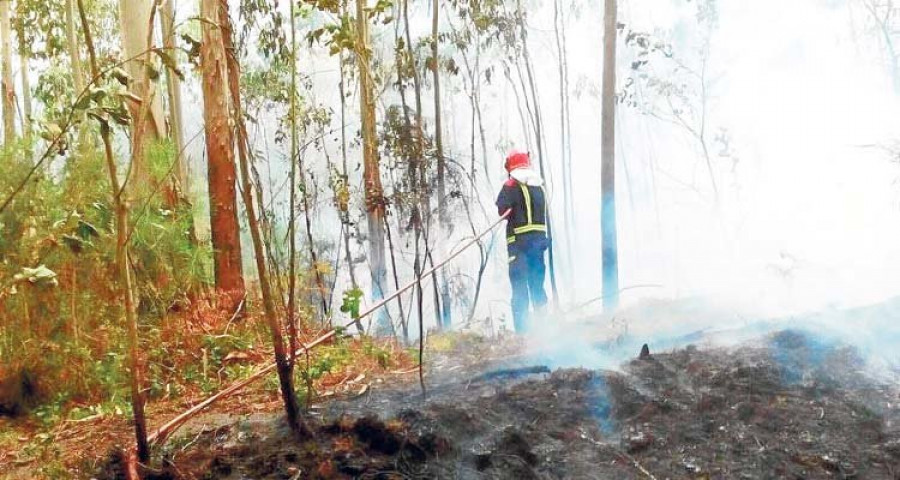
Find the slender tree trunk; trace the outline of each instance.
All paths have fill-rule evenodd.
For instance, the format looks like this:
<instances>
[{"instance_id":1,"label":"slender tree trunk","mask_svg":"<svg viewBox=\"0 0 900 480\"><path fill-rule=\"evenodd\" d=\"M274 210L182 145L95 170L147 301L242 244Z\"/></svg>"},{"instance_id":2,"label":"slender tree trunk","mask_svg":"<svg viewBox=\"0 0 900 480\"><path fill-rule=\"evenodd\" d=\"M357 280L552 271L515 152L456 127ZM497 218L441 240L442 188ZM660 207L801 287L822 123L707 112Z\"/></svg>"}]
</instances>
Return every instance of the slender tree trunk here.
<instances>
[{"instance_id":1,"label":"slender tree trunk","mask_svg":"<svg viewBox=\"0 0 900 480\"><path fill-rule=\"evenodd\" d=\"M573 178L572 155L572 138L570 96L568 59L567 38L565 20L565 15L561 19L561 28L560 30L563 82L562 90L564 94L564 113L566 129L565 137L561 141L565 142L565 160L564 158L565 170L568 175L564 180L566 192L569 192L568 203L565 209L567 213L569 224L574 230L575 220L574 191Z\"/></svg>"},{"instance_id":2,"label":"slender tree trunk","mask_svg":"<svg viewBox=\"0 0 900 480\"><path fill-rule=\"evenodd\" d=\"M208 170L211 233L214 256L215 277L217 290L233 293L236 299L244 295L244 283L242 273L240 234L236 203L236 173L234 153L234 137L230 126L229 103L227 86L228 76L228 67L221 30L209 22L201 22L202 40L200 51L202 70L202 82ZM219 18L219 0L202 0L200 13L203 18Z\"/></svg>"},{"instance_id":3,"label":"slender tree trunk","mask_svg":"<svg viewBox=\"0 0 900 480\"><path fill-rule=\"evenodd\" d=\"M541 176L548 182L549 177L544 167L544 146L543 125L540 104L534 79L533 67L529 52L526 27L524 14L521 9L521 2L517 0L517 6L519 10L523 58L525 66L533 108L533 122L538 153L538 163ZM548 204L546 220L547 232L550 243L548 250L548 258L549 274L553 296L553 303L558 309L559 301L559 294L556 276L554 239L553 234L551 209ZM526 85L522 84L523 92L527 99L528 94L524 91ZM519 74L521 82L521 70Z\"/></svg>"},{"instance_id":4,"label":"slender tree trunk","mask_svg":"<svg viewBox=\"0 0 900 480\"><path fill-rule=\"evenodd\" d=\"M289 355L285 350L282 328L278 319L267 268L265 249L253 200L253 188L251 184L249 142L243 114L240 93L240 68L233 42L233 33L228 11L227 0L219 0L218 15L209 18L218 18L227 63L228 87L231 96L232 118L236 126L236 136L242 184L241 190L246 210L254 251L265 315L272 337L282 397L288 423L294 433L301 438L307 438L312 434L299 415L299 406L293 386L293 367ZM259 205L265 205L260 195ZM207 3L212 0L202 0Z\"/></svg>"},{"instance_id":5,"label":"slender tree trunk","mask_svg":"<svg viewBox=\"0 0 900 480\"><path fill-rule=\"evenodd\" d=\"M66 0L66 8L65 12L67 41L72 71L73 79L76 95L85 89L85 78L77 35L77 29L75 21L75 0Z\"/></svg>"},{"instance_id":6,"label":"slender tree trunk","mask_svg":"<svg viewBox=\"0 0 900 480\"><path fill-rule=\"evenodd\" d=\"M321 302L323 318L329 318L329 313L327 290L319 266L318 254L316 250L312 230L312 224L310 216L310 207L303 165L303 161L301 159L299 166L301 197L304 211L305 223L305 228L311 265L310 266L314 273L316 284Z\"/></svg>"},{"instance_id":7,"label":"slender tree trunk","mask_svg":"<svg viewBox=\"0 0 900 480\"><path fill-rule=\"evenodd\" d=\"M374 89L370 68L368 23L365 8L366 0L356 0L357 48L356 55L359 67L360 103L362 126L364 169L364 180L370 248L370 264L373 294L373 301L377 302L384 298L384 288L386 284L385 238L384 225L385 208L377 147ZM379 312L376 323L378 334L384 335L389 333L388 317L383 309Z\"/></svg>"},{"instance_id":8,"label":"slender tree trunk","mask_svg":"<svg viewBox=\"0 0 900 480\"><path fill-rule=\"evenodd\" d=\"M403 0L403 10L405 33L408 54L412 63L416 109L416 166L418 178L418 185L415 191L419 201L419 220L417 225L420 230L419 234L424 241L425 260L430 258L430 251L427 232L429 230L431 217L430 197L427 193L428 187L426 165L424 160L425 146L422 99L422 91L415 54L412 47L408 9L409 0ZM440 326L442 320L440 298L438 290L437 272L432 273L435 307L436 325Z\"/></svg>"},{"instance_id":9,"label":"slender tree trunk","mask_svg":"<svg viewBox=\"0 0 900 480\"><path fill-rule=\"evenodd\" d=\"M8 145L16 139L15 118L15 88L13 79L12 64L11 18L10 16L11 0L0 0L0 48L2 48L2 91L2 107L4 138L4 143Z\"/></svg>"},{"instance_id":10,"label":"slender tree trunk","mask_svg":"<svg viewBox=\"0 0 900 480\"><path fill-rule=\"evenodd\" d=\"M444 156L440 76L439 39L439 20L440 0L433 0L432 31L432 71L434 87L435 127L435 142L437 161L438 230L442 238L449 233L445 177L446 163ZM441 271L441 300L442 304L441 327L446 329L450 327L452 317L448 275L448 270L445 266ZM438 242L439 255L442 255L444 242Z\"/></svg>"},{"instance_id":11,"label":"slender tree trunk","mask_svg":"<svg viewBox=\"0 0 900 480\"><path fill-rule=\"evenodd\" d=\"M565 244L565 259L568 266L569 276L571 282L571 274L574 267L572 253L573 249L572 244L573 231L574 227L572 193L571 164L568 160L568 140L570 136L568 129L567 112L568 99L566 54L563 37L565 28L564 20L560 17L560 4L562 0L554 0L554 29L558 58L558 65L560 100L560 163L562 167L563 179Z\"/></svg>"},{"instance_id":12,"label":"slender tree trunk","mask_svg":"<svg viewBox=\"0 0 900 480\"><path fill-rule=\"evenodd\" d=\"M342 53L339 58L340 78L339 86L341 99L341 144L343 188L347 188L349 184L348 167L347 137L346 132L346 74L344 68L344 58ZM350 237L350 223L349 210L341 207L340 212L342 222L344 225L343 234L345 245L345 254L352 288L357 290L358 286L352 255ZM345 8L344 4L341 8Z\"/></svg>"},{"instance_id":13,"label":"slender tree trunk","mask_svg":"<svg viewBox=\"0 0 900 480\"><path fill-rule=\"evenodd\" d=\"M23 119L22 118L23 135L29 138L32 132L32 119L33 115L32 104L31 88L29 76L29 61L26 55L20 53L20 75L22 87Z\"/></svg>"},{"instance_id":14,"label":"slender tree trunk","mask_svg":"<svg viewBox=\"0 0 900 480\"><path fill-rule=\"evenodd\" d=\"M177 155L175 161L179 163L175 167L178 186L182 196L186 197L190 189L189 183L190 176L184 151L184 140L181 80L172 68L167 68L167 91L169 107L169 132ZM175 0L163 0L161 15L161 26L164 52L174 60L177 60L175 22Z\"/></svg>"},{"instance_id":15,"label":"slender tree trunk","mask_svg":"<svg viewBox=\"0 0 900 480\"><path fill-rule=\"evenodd\" d=\"M297 126L297 54L295 2L291 1L290 8L291 56L291 77L290 108L289 118L291 131L290 158L290 180L289 185L290 191L288 227L289 257L288 300L289 343L290 347L291 364L294 364L294 353L296 352L298 339L296 307L296 268L297 264L296 255L296 193L297 163L299 159L299 150Z\"/></svg>"},{"instance_id":16,"label":"slender tree trunk","mask_svg":"<svg viewBox=\"0 0 900 480\"><path fill-rule=\"evenodd\" d=\"M417 315L419 334L418 352L419 380L420 386L423 397L426 395L426 389L424 381L424 344L425 340L424 317L424 294L422 288L422 280L423 262L421 261L420 240L422 228L420 227L416 229L415 237L415 260L414 267L416 278L416 297Z\"/></svg>"},{"instance_id":17,"label":"slender tree trunk","mask_svg":"<svg viewBox=\"0 0 900 480\"><path fill-rule=\"evenodd\" d=\"M390 225L385 217L385 230L388 243L388 248L390 255L391 264L395 290L400 290L400 285L396 260L395 250ZM408 341L408 327L405 321L405 311L401 294L396 297L401 321L401 325L404 341ZM392 335L396 337L397 333L394 325L392 321L391 326Z\"/></svg>"},{"instance_id":18,"label":"slender tree trunk","mask_svg":"<svg viewBox=\"0 0 900 480\"><path fill-rule=\"evenodd\" d=\"M610 311L617 308L619 298L616 208L615 187L615 115L617 12L617 0L605 0L604 45L603 79L602 87L601 176L602 205L601 218L603 289L604 308Z\"/></svg>"},{"instance_id":19,"label":"slender tree trunk","mask_svg":"<svg viewBox=\"0 0 900 480\"><path fill-rule=\"evenodd\" d=\"M431 67L433 77L434 89L435 124L435 143L437 158L438 206L438 215L443 228L445 221L446 194L445 175L445 161L443 151L443 136L441 104L440 69L440 61L438 49L439 45L439 18L440 0L433 0L432 31L432 63Z\"/></svg>"},{"instance_id":20,"label":"slender tree trunk","mask_svg":"<svg viewBox=\"0 0 900 480\"><path fill-rule=\"evenodd\" d=\"M21 2L17 6L17 17L19 17L15 24L19 62L20 78L22 93L22 133L26 138L30 138L32 131L32 102L29 61L31 54L25 33L25 26L21 17L26 10L27 5ZM30 160L32 156L30 141L28 144L28 156Z\"/></svg>"},{"instance_id":21,"label":"slender tree trunk","mask_svg":"<svg viewBox=\"0 0 900 480\"><path fill-rule=\"evenodd\" d=\"M128 257L128 206L127 193L120 184L112 147L110 124L101 123L100 129L111 186L116 218L116 265L121 286L128 334L129 354L131 373L131 396L138 460L145 464L149 459L150 453L146 430L146 421L144 411L143 367L140 355L137 314ZM92 36L82 0L77 0L79 13L92 67L93 77L100 77L100 72L95 53Z\"/></svg>"},{"instance_id":22,"label":"slender tree trunk","mask_svg":"<svg viewBox=\"0 0 900 480\"><path fill-rule=\"evenodd\" d=\"M84 90L85 86L85 76L77 34L76 17L77 14L75 4L76 0L66 0L65 9L65 26L67 45L71 66L75 96ZM77 127L78 139L76 146L79 148L89 140L86 130L80 123Z\"/></svg>"},{"instance_id":23,"label":"slender tree trunk","mask_svg":"<svg viewBox=\"0 0 900 480\"><path fill-rule=\"evenodd\" d=\"M156 8L154 2L145 0L119 0L119 16L124 58L133 60L127 62L125 67L132 79L131 90L143 98L141 103L132 102L129 105L133 119L141 119L135 122L136 127L141 126L143 132L132 134L132 172L137 178L139 184L149 179L149 167L146 163L144 152L146 145L144 138L155 139L164 137L166 131L161 97L155 94L145 65L152 58L148 50L152 47L152 24Z\"/></svg>"}]
</instances>

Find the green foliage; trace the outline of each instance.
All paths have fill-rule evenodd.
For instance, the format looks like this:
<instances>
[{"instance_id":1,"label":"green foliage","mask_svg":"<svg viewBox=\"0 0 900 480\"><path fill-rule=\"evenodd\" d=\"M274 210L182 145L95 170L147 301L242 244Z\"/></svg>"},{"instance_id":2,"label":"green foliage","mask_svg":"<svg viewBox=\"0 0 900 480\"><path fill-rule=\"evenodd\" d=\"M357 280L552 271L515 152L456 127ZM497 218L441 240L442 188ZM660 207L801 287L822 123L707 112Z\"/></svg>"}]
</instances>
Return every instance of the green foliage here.
<instances>
[{"instance_id":1,"label":"green foliage","mask_svg":"<svg viewBox=\"0 0 900 480\"><path fill-rule=\"evenodd\" d=\"M342 304L340 308L341 312L349 314L351 318L355 320L359 318L361 301L363 294L362 290L358 288L354 288L345 291L343 294Z\"/></svg>"},{"instance_id":2,"label":"green foliage","mask_svg":"<svg viewBox=\"0 0 900 480\"><path fill-rule=\"evenodd\" d=\"M34 372L34 386L40 393L37 413L43 421L57 418L53 405L83 404L96 405L128 399L125 351L125 331L118 295L115 268L115 236L111 197L101 153L88 143L69 149L53 175L41 172L0 215L0 381L27 372ZM131 258L142 322L150 330L187 296L203 291L211 280L210 248L196 244L191 235L193 214L187 205L166 206L157 190L138 190L132 207ZM9 167L0 178L0 192L8 193L32 166L24 154L29 145L16 145L0 151L0 164ZM154 179L164 179L173 162L174 150L168 142L148 147L149 172ZM153 395L165 395L168 382L153 379L164 373L157 369L149 379Z\"/></svg>"}]
</instances>

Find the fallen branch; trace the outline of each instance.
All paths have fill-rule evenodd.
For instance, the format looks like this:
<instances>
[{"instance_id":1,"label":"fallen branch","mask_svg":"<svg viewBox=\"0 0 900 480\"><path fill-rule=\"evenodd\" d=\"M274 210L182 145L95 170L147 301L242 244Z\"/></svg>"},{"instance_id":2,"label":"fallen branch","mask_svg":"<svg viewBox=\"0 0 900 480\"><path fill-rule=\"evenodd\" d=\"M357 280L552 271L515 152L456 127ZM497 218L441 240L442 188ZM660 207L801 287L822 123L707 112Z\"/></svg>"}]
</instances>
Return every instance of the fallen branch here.
<instances>
[{"instance_id":1,"label":"fallen branch","mask_svg":"<svg viewBox=\"0 0 900 480\"><path fill-rule=\"evenodd\" d=\"M277 367L274 362L258 370L247 378L234 383L225 389L217 393L187 410L156 430L148 436L148 441L153 445L165 441L170 435L187 421L201 411L212 405L219 400L228 396L240 390L246 386L260 379ZM300 355L313 348L324 343L332 338L336 335L336 330L332 330L313 341L297 350L296 355Z\"/></svg>"},{"instance_id":2,"label":"fallen branch","mask_svg":"<svg viewBox=\"0 0 900 480\"><path fill-rule=\"evenodd\" d=\"M163 442L185 423L200 412L222 399L229 396L260 379L276 368L276 363L273 362L258 370L247 378L234 383L228 387L192 407L157 429L148 436L148 443L152 446ZM511 210L507 210L500 218L488 228L465 244L455 252L420 276L421 277L429 275L444 266L497 227L510 214ZM388 297L383 299L342 327L344 329L356 324L360 319L370 315L404 292L416 285L417 281L413 281ZM312 342L304 345L295 352L293 356L298 356L303 354L335 337L340 329L334 328L319 337Z\"/></svg>"}]
</instances>

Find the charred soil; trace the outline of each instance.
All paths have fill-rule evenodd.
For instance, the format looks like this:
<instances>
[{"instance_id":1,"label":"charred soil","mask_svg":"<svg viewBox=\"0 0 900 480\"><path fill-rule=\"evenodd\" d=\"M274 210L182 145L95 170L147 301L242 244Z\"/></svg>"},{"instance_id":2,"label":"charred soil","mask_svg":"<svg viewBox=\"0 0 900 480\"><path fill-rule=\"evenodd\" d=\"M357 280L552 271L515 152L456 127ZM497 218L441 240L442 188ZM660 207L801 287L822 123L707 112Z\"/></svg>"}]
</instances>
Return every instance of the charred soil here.
<instances>
[{"instance_id":1,"label":"charred soil","mask_svg":"<svg viewBox=\"0 0 900 480\"><path fill-rule=\"evenodd\" d=\"M781 479L855 478L897 480L900 476L900 401L894 386L879 384L862 374L863 362L851 348L817 342L813 336L789 330L736 349L699 349L691 346L668 353L643 355L616 372L567 369L547 373L542 367L493 365L487 370L459 369L426 399L414 388L382 388L354 401L334 402L322 419L314 421L314 439L296 442L278 420L242 422L201 433L179 448L170 446L163 469L154 473L155 478L214 479L265 478L581 478L626 479L651 478ZM113 460L100 477L113 479L120 475Z\"/></svg>"}]
</instances>

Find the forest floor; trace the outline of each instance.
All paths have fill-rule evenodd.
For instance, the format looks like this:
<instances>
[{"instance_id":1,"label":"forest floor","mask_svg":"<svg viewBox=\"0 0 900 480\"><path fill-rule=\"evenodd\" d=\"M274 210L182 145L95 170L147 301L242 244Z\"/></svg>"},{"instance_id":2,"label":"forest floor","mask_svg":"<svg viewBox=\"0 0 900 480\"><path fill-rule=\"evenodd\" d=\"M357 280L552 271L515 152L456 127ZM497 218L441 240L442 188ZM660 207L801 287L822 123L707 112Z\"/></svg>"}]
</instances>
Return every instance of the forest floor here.
<instances>
[{"instance_id":1,"label":"forest floor","mask_svg":"<svg viewBox=\"0 0 900 480\"><path fill-rule=\"evenodd\" d=\"M632 340L640 329L632 328L631 334L615 336L586 330L581 337L597 334L592 345L599 350L628 349L633 352L617 369L556 368L545 353L536 354L527 341L512 337L488 338L464 334L435 336L429 344L426 367L427 396L423 398L415 368L342 375L324 401L316 403L307 417L316 436L310 441L296 442L283 424L277 394L271 391L246 392L190 422L163 448L162 461L148 478L213 479L385 478L482 478L715 479L818 478L900 479L900 397L897 383L874 379L858 349L801 329L780 329L746 338L730 346L716 346L693 334L682 345L641 357ZM89 472L99 478L122 478L116 456L100 456L106 446L129 441L128 423L120 419L117 424L72 425L53 440L62 451L81 443L80 477Z\"/></svg>"},{"instance_id":2,"label":"forest floor","mask_svg":"<svg viewBox=\"0 0 900 480\"><path fill-rule=\"evenodd\" d=\"M692 479L829 478L899 479L900 475L900 398L896 384L880 384L864 375L864 362L853 348L823 341L804 331L783 330L734 347L702 349L692 346L629 360L619 371L548 368L530 363L533 357L521 354L522 342L479 341L462 343L433 356L426 381L432 387L424 400L414 376L357 397L330 402L313 417L314 440L301 443L294 441L276 414L222 423L193 433L189 442L168 452L168 464L155 478L507 478Z\"/></svg>"}]
</instances>

